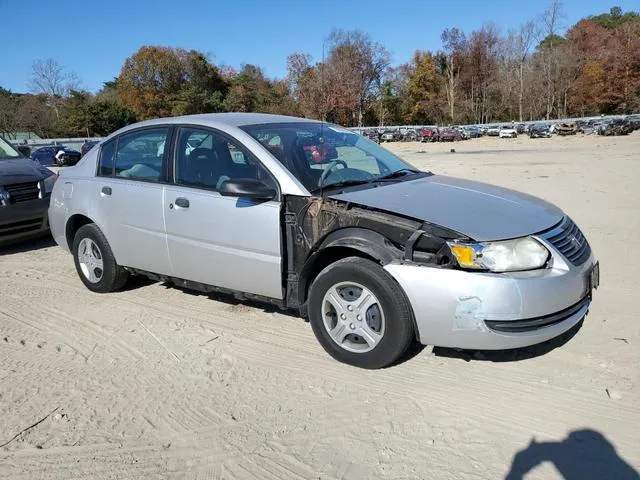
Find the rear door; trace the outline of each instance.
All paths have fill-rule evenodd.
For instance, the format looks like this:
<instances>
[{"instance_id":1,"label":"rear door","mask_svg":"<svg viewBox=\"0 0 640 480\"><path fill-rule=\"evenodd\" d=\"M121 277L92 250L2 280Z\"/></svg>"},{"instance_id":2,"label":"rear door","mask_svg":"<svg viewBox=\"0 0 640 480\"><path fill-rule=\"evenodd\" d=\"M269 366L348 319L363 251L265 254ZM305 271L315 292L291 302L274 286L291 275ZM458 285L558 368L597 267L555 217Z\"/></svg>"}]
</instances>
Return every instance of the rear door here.
<instances>
[{"instance_id":1,"label":"rear door","mask_svg":"<svg viewBox=\"0 0 640 480\"><path fill-rule=\"evenodd\" d=\"M276 181L251 153L231 137L215 130L186 126L177 128L174 161L174 184L166 187L164 210L169 253L175 276L197 282L278 299L282 299L280 204L279 199L260 202L247 199L221 196L217 190L225 179L246 178L261 180L277 188Z\"/></svg>"},{"instance_id":2,"label":"rear door","mask_svg":"<svg viewBox=\"0 0 640 480\"><path fill-rule=\"evenodd\" d=\"M168 253L163 212L167 154L164 148L168 143L170 128L166 126L160 126L129 131L113 139L101 147L99 166L93 192L94 204L101 226L119 264L160 274L171 275Z\"/></svg>"}]
</instances>

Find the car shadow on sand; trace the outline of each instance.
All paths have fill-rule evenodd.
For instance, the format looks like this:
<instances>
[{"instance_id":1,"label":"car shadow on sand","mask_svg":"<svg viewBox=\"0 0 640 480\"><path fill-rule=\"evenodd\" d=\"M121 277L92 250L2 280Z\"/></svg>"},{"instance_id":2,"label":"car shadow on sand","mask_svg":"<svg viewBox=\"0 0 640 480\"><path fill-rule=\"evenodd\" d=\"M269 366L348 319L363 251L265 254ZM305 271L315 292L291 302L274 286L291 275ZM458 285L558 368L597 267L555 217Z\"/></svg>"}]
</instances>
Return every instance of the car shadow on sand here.
<instances>
[{"instance_id":1,"label":"car shadow on sand","mask_svg":"<svg viewBox=\"0 0 640 480\"><path fill-rule=\"evenodd\" d=\"M9 244L4 246L0 246L0 256L18 254L58 246L51 236L47 234L37 238L31 239Z\"/></svg>"},{"instance_id":2,"label":"car shadow on sand","mask_svg":"<svg viewBox=\"0 0 640 480\"><path fill-rule=\"evenodd\" d=\"M511 362L531 359L540 356L544 355L557 348L562 346L572 339L583 326L584 318L573 327L562 334L552 339L542 343L526 347L506 350L475 350L457 349L441 347L435 347L433 350L434 355L441 357L451 358L463 360L468 362L473 360L478 361L505 362Z\"/></svg>"},{"instance_id":3,"label":"car shadow on sand","mask_svg":"<svg viewBox=\"0 0 640 480\"><path fill-rule=\"evenodd\" d=\"M284 310L279 308L275 305L257 300L245 298L240 299L235 295L230 293L206 292L191 289L168 282L151 279L143 275L135 275L130 277L122 291L131 291L155 284L160 284L165 288L178 290L182 292L186 295L195 296L204 296L214 301L224 303L230 306L242 305L251 308L259 309L266 313L279 313L283 315L297 318L301 318L292 310Z\"/></svg>"},{"instance_id":4,"label":"car shadow on sand","mask_svg":"<svg viewBox=\"0 0 640 480\"><path fill-rule=\"evenodd\" d=\"M614 445L599 432L591 429L583 429L570 432L568 436L561 441L539 442L533 437L527 447L515 454L509 471L504 480L521 480L540 464L550 462L565 480L598 480L605 479L628 480L638 480L640 475L632 466L619 456Z\"/></svg>"}]
</instances>

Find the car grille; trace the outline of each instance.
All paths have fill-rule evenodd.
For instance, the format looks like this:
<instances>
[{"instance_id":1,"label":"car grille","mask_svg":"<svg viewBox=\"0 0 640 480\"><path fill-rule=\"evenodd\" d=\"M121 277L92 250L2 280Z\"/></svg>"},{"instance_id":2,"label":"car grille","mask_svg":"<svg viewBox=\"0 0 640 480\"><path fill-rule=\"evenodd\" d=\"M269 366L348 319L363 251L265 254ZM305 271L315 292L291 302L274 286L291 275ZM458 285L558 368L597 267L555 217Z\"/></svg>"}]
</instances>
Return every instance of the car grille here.
<instances>
[{"instance_id":1,"label":"car grille","mask_svg":"<svg viewBox=\"0 0 640 480\"><path fill-rule=\"evenodd\" d=\"M578 266L584 263L589 257L591 253L590 245L578 227L569 217L565 217L562 223L557 227L541 236L550 243L564 256L574 265Z\"/></svg>"},{"instance_id":2,"label":"car grille","mask_svg":"<svg viewBox=\"0 0 640 480\"><path fill-rule=\"evenodd\" d=\"M588 296L577 303L557 313L536 318L519 320L505 321L493 321L485 320L485 324L491 329L495 331L507 333L516 333L529 332L554 325L566 320L577 313L586 306L589 306L591 300Z\"/></svg>"},{"instance_id":3,"label":"car grille","mask_svg":"<svg viewBox=\"0 0 640 480\"><path fill-rule=\"evenodd\" d=\"M10 185L5 185L4 188L10 195L10 199L9 203L12 204L27 201L38 199L40 191L37 182L29 182L27 183L22 183Z\"/></svg>"}]
</instances>

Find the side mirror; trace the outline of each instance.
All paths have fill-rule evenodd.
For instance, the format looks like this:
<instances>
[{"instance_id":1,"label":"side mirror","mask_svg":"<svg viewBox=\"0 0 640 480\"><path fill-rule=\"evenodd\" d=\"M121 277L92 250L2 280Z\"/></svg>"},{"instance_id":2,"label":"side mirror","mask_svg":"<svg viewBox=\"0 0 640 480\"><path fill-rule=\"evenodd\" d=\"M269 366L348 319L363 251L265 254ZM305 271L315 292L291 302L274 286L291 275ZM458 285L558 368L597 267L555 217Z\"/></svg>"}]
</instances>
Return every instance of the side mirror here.
<instances>
[{"instance_id":1,"label":"side mirror","mask_svg":"<svg viewBox=\"0 0 640 480\"><path fill-rule=\"evenodd\" d=\"M247 179L231 179L223 182L217 191L223 196L249 198L259 200L272 200L276 195L276 190L257 180Z\"/></svg>"}]
</instances>

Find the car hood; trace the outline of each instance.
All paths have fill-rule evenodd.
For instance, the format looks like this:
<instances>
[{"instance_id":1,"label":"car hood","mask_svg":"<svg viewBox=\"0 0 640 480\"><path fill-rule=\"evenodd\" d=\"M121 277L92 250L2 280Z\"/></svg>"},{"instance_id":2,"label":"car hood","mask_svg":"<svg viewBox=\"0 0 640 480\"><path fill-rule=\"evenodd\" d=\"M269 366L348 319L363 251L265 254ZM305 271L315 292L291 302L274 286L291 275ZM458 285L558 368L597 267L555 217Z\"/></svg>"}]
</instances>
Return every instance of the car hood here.
<instances>
[{"instance_id":1,"label":"car hood","mask_svg":"<svg viewBox=\"0 0 640 480\"><path fill-rule=\"evenodd\" d=\"M331 198L354 203L409 217L448 228L465 235L477 241L488 241L515 238L540 232L551 227L560 222L564 214L559 208L541 199L516 191L479 182L439 175L432 175L427 177L384 185L380 187L332 195Z\"/></svg>"},{"instance_id":2,"label":"car hood","mask_svg":"<svg viewBox=\"0 0 640 480\"><path fill-rule=\"evenodd\" d=\"M0 161L0 185L8 185L41 180L53 173L50 170L37 164L33 160L24 158L18 158L9 160L5 159Z\"/></svg>"}]
</instances>

